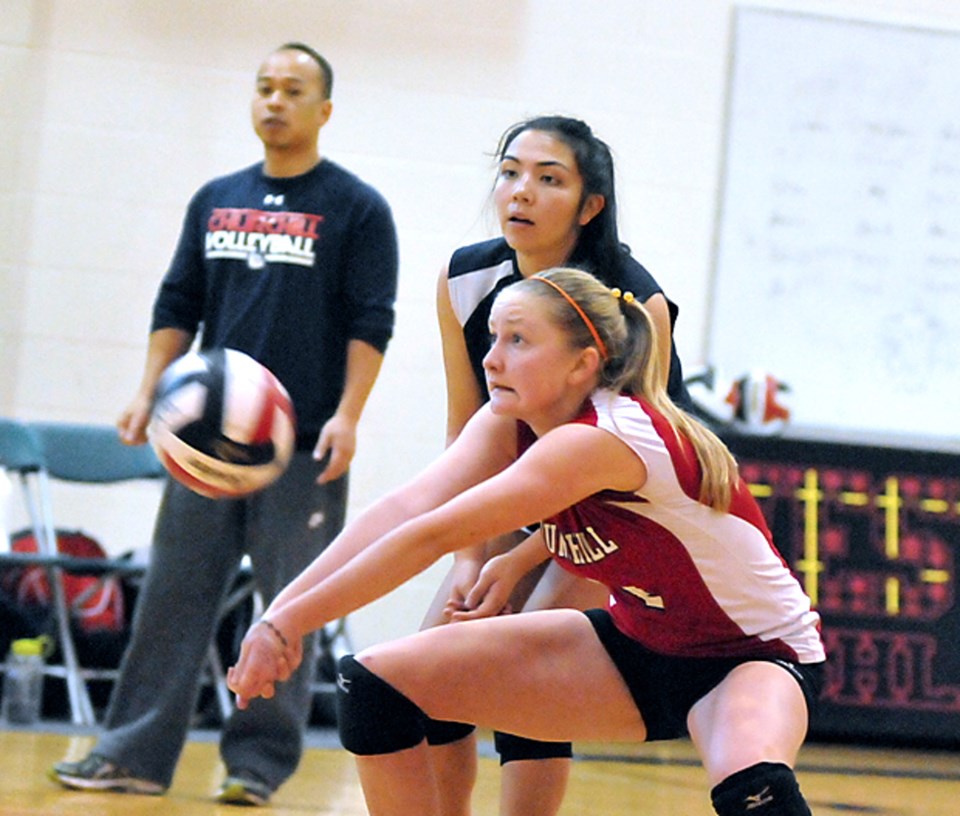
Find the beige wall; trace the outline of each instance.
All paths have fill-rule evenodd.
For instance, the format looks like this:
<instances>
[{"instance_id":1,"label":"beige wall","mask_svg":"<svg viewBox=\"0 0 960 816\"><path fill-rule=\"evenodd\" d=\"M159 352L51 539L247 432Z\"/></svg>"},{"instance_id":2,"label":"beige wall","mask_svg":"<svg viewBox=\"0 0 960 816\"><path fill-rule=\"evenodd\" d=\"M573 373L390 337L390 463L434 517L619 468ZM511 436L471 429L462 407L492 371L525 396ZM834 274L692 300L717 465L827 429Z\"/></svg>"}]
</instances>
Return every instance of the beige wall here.
<instances>
[{"instance_id":1,"label":"beige wall","mask_svg":"<svg viewBox=\"0 0 960 816\"><path fill-rule=\"evenodd\" d=\"M622 235L682 309L676 342L688 366L701 361L722 140L732 0L204 0L3 0L0 15L0 415L111 423L138 383L153 292L172 251L187 198L204 180L255 161L260 153L249 126L248 107L254 70L267 50L288 39L304 39L326 54L336 68L335 115L322 134L321 150L378 186L394 207L400 233L401 284L396 335L363 422L353 473L352 511L428 462L440 450L445 404L432 294L437 271L454 246L491 235L484 207L492 172L489 157L502 130L518 119L541 112L565 112L585 118L613 147L618 160ZM100 536L113 551L142 546L148 538L156 492L150 486L120 492L77 487L57 490L58 519ZM796 0L777 7L956 28L960 23L957 0ZM436 569L354 617L351 629L357 646L414 629L439 579Z\"/></svg>"}]
</instances>

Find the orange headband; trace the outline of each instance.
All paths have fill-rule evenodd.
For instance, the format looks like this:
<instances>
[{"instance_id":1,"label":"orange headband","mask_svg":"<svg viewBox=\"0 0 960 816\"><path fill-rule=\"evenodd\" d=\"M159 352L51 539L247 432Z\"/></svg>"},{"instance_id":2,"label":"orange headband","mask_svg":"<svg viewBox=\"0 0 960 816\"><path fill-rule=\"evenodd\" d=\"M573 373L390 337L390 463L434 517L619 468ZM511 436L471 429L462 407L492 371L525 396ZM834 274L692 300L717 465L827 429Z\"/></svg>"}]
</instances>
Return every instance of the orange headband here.
<instances>
[{"instance_id":1,"label":"orange headband","mask_svg":"<svg viewBox=\"0 0 960 816\"><path fill-rule=\"evenodd\" d=\"M535 274L531 279L539 280L547 284L557 291L576 311L594 339L603 360L607 362L608 354L606 347L593 323L579 305L563 288L553 281L547 278Z\"/></svg>"}]
</instances>

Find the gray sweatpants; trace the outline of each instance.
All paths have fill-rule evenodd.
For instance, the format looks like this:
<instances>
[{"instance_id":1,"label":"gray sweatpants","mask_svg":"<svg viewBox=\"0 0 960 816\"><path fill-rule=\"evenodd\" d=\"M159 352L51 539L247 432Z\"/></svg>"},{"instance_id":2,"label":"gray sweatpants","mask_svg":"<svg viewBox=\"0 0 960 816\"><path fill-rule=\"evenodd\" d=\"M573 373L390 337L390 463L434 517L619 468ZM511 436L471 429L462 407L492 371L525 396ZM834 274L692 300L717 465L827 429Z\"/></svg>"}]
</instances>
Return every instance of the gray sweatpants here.
<instances>
[{"instance_id":1,"label":"gray sweatpants","mask_svg":"<svg viewBox=\"0 0 960 816\"><path fill-rule=\"evenodd\" d=\"M297 453L278 482L246 500L208 500L169 480L157 517L150 565L136 605L131 638L107 710L103 732L93 750L143 778L169 785L186 739L200 691L204 660L216 631L219 608L231 588L243 555L249 554L256 583L266 603L319 554L344 525L348 477L322 486L314 482L320 469L309 452ZM229 773L250 770L275 789L295 771L302 753L303 735L311 704L309 685L315 662L313 638L306 638L302 666L288 682L279 684L274 699L257 699L244 711L235 710L224 727L219 750Z\"/></svg>"}]
</instances>

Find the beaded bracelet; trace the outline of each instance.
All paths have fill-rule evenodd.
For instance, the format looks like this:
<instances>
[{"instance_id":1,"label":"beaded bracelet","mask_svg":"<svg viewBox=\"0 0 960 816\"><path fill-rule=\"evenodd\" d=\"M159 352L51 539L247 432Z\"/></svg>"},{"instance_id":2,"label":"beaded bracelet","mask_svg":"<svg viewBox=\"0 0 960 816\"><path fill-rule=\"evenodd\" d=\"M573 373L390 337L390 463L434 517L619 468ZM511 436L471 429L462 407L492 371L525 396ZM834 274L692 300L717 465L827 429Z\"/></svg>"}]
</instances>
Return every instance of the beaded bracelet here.
<instances>
[{"instance_id":1,"label":"beaded bracelet","mask_svg":"<svg viewBox=\"0 0 960 816\"><path fill-rule=\"evenodd\" d=\"M284 635L270 620L263 618L258 621L259 624L263 624L275 634L282 644L285 649L289 647L288 641Z\"/></svg>"}]
</instances>

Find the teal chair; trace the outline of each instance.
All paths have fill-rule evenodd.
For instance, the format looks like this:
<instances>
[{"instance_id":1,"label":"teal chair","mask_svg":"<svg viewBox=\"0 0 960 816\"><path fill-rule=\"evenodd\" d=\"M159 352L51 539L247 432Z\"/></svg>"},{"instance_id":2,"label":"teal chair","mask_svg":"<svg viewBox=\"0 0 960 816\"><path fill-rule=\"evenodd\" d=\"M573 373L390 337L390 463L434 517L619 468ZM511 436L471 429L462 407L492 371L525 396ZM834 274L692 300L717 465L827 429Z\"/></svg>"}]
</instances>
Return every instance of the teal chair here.
<instances>
[{"instance_id":1,"label":"teal chair","mask_svg":"<svg viewBox=\"0 0 960 816\"><path fill-rule=\"evenodd\" d=\"M142 573L144 566L123 558L98 559L63 556L58 551L55 519L51 497L51 479L70 482L107 484L139 479L160 479L165 473L150 446L126 446L120 442L115 428L108 426L50 422L25 422L0 417L0 465L15 483L19 482L37 549L36 553L3 552L0 556L0 565L40 566L46 571L51 589L51 610L55 623L60 661L49 663L46 670L49 675L62 677L66 684L72 723L91 726L96 720L86 681L105 673L80 666L71 626L71 613L61 579L65 570L94 575L125 575Z\"/></svg>"},{"instance_id":2,"label":"teal chair","mask_svg":"<svg viewBox=\"0 0 960 816\"><path fill-rule=\"evenodd\" d=\"M109 484L141 479L161 479L166 472L149 445L124 446L113 426L58 422L26 422L0 417L0 466L20 485L37 546L37 553L0 552L0 565L41 566L46 570L52 590L52 611L55 618L60 661L47 666L47 674L65 679L73 724L90 726L97 721L86 681L115 678L116 670L81 666L71 628L71 610L62 586L63 571L97 575L142 576L147 566L127 558L87 559L62 555L58 551L55 518L51 498L51 480L91 484ZM320 698L321 708L335 691L331 670L340 655L354 651L344 619L329 624L317 634L319 655L311 690ZM252 616L262 611L262 600L256 591L249 565L245 563L220 612L221 624L236 610L243 614L247 605ZM223 665L216 642L208 650L205 681L212 689L220 718L226 720L233 708L233 698L227 687Z\"/></svg>"}]
</instances>

